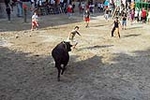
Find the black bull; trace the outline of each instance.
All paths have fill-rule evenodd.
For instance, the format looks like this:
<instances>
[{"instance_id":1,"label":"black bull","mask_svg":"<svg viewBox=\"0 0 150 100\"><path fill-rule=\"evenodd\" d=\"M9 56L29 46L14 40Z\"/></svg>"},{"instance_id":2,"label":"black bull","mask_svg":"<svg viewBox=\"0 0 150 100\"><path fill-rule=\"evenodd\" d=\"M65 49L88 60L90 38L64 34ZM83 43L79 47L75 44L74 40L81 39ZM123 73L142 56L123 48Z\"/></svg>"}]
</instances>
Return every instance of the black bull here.
<instances>
[{"instance_id":1,"label":"black bull","mask_svg":"<svg viewBox=\"0 0 150 100\"><path fill-rule=\"evenodd\" d=\"M68 63L69 59L69 53L67 52L71 51L72 44L71 46L70 42L66 42L64 41L60 43L52 50L52 57L53 57L55 62L55 66L58 70L58 81L60 81L60 73L63 75L64 72L66 68L65 68ZM61 66L62 65L64 66Z\"/></svg>"}]
</instances>

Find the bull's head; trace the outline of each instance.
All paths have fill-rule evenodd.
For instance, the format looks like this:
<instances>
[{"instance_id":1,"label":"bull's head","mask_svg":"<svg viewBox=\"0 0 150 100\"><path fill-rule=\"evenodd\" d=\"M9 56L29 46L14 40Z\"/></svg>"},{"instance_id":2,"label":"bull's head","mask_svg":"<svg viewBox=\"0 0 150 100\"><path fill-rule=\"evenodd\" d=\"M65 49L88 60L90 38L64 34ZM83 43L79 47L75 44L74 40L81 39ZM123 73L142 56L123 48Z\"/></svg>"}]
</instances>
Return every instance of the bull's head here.
<instances>
[{"instance_id":1,"label":"bull's head","mask_svg":"<svg viewBox=\"0 0 150 100\"><path fill-rule=\"evenodd\" d=\"M74 46L69 43L71 42L67 42L63 41L64 46L65 44L65 49L67 49L67 51L71 51L71 47Z\"/></svg>"}]
</instances>

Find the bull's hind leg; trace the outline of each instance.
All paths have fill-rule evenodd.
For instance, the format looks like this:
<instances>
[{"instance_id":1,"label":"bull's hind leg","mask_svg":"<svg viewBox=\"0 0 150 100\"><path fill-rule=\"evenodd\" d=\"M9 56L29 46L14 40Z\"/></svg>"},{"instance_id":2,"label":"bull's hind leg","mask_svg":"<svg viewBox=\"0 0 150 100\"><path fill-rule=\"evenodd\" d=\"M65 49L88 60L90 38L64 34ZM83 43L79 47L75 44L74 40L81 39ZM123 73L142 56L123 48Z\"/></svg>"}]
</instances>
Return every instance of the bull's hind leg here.
<instances>
[{"instance_id":1,"label":"bull's hind leg","mask_svg":"<svg viewBox=\"0 0 150 100\"><path fill-rule=\"evenodd\" d=\"M58 68L58 77L57 78L59 82L60 80L60 74L61 70L62 69Z\"/></svg>"},{"instance_id":2,"label":"bull's hind leg","mask_svg":"<svg viewBox=\"0 0 150 100\"><path fill-rule=\"evenodd\" d=\"M66 68L64 66L61 73L62 76Z\"/></svg>"},{"instance_id":3,"label":"bull's hind leg","mask_svg":"<svg viewBox=\"0 0 150 100\"><path fill-rule=\"evenodd\" d=\"M56 64L56 68L58 69L58 76L57 77L58 81L60 81L60 77L61 69L61 65L60 64Z\"/></svg>"},{"instance_id":4,"label":"bull's hind leg","mask_svg":"<svg viewBox=\"0 0 150 100\"><path fill-rule=\"evenodd\" d=\"M68 64L63 64L63 66L61 74L62 76L63 74L66 69L66 65Z\"/></svg>"},{"instance_id":5,"label":"bull's hind leg","mask_svg":"<svg viewBox=\"0 0 150 100\"><path fill-rule=\"evenodd\" d=\"M63 74L66 69L66 64L67 66L69 59L69 55L66 60L63 64L63 66L61 74L63 75Z\"/></svg>"}]
</instances>

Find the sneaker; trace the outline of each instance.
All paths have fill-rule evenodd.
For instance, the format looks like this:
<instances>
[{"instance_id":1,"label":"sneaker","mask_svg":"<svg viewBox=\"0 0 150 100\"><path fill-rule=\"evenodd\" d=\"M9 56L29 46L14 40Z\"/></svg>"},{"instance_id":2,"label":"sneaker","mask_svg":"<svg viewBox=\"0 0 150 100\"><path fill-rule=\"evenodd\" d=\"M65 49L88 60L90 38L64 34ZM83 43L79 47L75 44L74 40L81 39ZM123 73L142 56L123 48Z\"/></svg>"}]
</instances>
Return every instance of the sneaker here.
<instances>
[{"instance_id":1,"label":"sneaker","mask_svg":"<svg viewBox=\"0 0 150 100\"><path fill-rule=\"evenodd\" d=\"M89 26L86 26L87 29Z\"/></svg>"}]
</instances>

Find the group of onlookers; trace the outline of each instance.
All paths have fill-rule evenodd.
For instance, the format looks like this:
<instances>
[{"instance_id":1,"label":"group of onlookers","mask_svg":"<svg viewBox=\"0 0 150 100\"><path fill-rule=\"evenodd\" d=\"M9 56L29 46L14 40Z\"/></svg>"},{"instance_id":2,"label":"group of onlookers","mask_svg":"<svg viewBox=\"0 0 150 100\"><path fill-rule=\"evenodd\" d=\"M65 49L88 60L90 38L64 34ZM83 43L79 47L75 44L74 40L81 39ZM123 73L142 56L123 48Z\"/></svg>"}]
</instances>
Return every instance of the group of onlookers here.
<instances>
[{"instance_id":1,"label":"group of onlookers","mask_svg":"<svg viewBox=\"0 0 150 100\"><path fill-rule=\"evenodd\" d=\"M131 23L132 25L133 21L145 23L148 21L149 21L150 15L150 10L146 10L145 8L140 9L136 8L132 8L134 9L129 10L128 15L128 19L131 19Z\"/></svg>"},{"instance_id":2,"label":"group of onlookers","mask_svg":"<svg viewBox=\"0 0 150 100\"><path fill-rule=\"evenodd\" d=\"M99 12L103 12L104 10L104 4L101 2L94 3L88 2L90 3L80 2L78 6L80 14L81 13L82 13L88 8L90 12L90 13L94 13L95 11Z\"/></svg>"}]
</instances>

